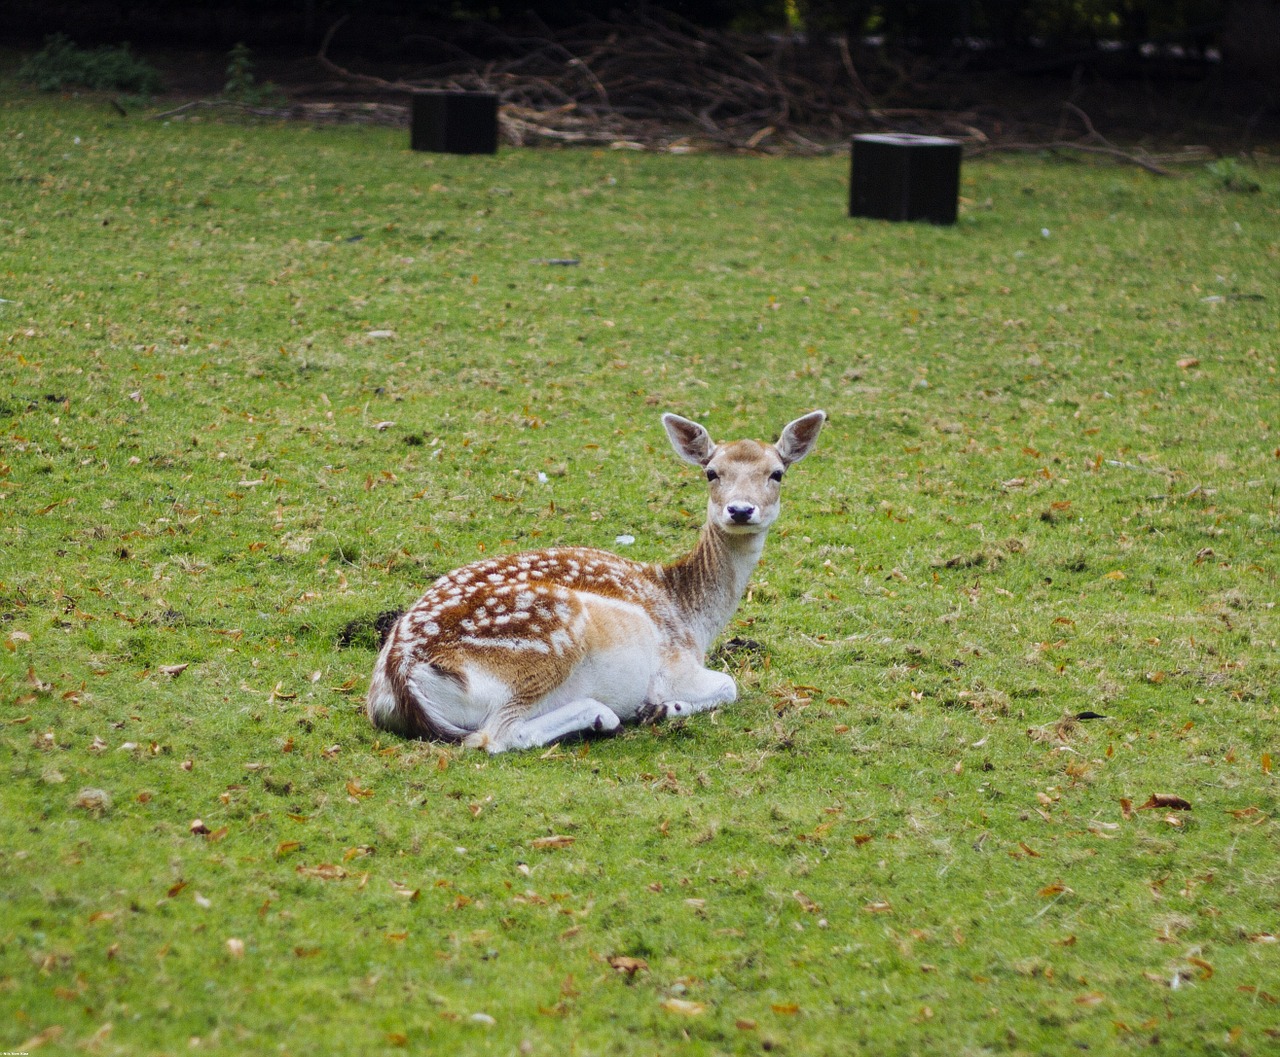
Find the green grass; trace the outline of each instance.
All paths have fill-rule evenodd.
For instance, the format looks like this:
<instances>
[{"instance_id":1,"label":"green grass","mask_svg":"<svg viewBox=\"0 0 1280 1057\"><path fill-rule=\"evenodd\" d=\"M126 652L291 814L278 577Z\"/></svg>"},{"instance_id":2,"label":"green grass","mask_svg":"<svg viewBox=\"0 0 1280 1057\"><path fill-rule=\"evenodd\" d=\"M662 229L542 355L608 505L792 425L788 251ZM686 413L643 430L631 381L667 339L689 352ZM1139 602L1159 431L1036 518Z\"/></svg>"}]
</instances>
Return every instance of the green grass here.
<instances>
[{"instance_id":1,"label":"green grass","mask_svg":"<svg viewBox=\"0 0 1280 1057\"><path fill-rule=\"evenodd\" d=\"M0 106L0 689L0 1048L103 1053L826 1054L1271 1053L1280 1045L1277 753L1280 175L1250 167L1259 193L1235 193L1203 169L1167 181L1124 168L1018 158L965 163L961 223L948 229L845 218L846 161L564 151L458 158L409 153L403 132L123 119L94 99L33 99L7 91ZM724 659L743 689L736 706L616 739L498 757L376 735L359 710L375 652L368 628L338 648L347 625L411 603L431 577L485 553L637 537L629 556L667 559L692 544L704 501L699 476L670 453L657 417L667 409L705 422L716 437L765 436L815 406L832 415L817 452L787 478L782 519L731 632L761 646ZM1184 797L1191 810L1140 809L1154 792ZM618 955L646 961L632 978L607 963Z\"/></svg>"}]
</instances>

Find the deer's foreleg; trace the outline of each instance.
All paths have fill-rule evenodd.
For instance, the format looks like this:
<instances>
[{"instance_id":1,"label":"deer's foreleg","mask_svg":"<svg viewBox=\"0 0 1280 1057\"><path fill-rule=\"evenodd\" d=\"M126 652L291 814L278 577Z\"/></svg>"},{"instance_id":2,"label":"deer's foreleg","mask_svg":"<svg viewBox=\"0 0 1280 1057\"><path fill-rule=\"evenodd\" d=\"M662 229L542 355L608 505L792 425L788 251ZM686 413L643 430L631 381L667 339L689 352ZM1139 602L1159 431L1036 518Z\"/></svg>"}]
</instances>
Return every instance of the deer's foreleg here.
<instances>
[{"instance_id":1,"label":"deer's foreleg","mask_svg":"<svg viewBox=\"0 0 1280 1057\"><path fill-rule=\"evenodd\" d=\"M710 670L697 665L688 665L663 682L667 685L655 688L655 692L637 712L637 720L643 724L652 724L671 717L688 715L704 711L735 701L737 697L737 687L732 678L723 673Z\"/></svg>"}]
</instances>

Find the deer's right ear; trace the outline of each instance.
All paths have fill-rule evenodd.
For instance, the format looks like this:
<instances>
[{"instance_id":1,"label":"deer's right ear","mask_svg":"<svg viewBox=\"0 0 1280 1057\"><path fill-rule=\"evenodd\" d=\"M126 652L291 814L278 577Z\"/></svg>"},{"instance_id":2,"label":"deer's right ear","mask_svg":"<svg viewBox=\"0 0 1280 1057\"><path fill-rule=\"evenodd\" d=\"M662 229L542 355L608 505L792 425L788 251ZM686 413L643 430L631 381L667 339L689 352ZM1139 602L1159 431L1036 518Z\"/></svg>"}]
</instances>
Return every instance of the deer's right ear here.
<instances>
[{"instance_id":1,"label":"deer's right ear","mask_svg":"<svg viewBox=\"0 0 1280 1057\"><path fill-rule=\"evenodd\" d=\"M662 421L675 452L683 459L695 465L704 466L709 462L715 452L715 445L707 431L700 424L674 414L663 414Z\"/></svg>"}]
</instances>

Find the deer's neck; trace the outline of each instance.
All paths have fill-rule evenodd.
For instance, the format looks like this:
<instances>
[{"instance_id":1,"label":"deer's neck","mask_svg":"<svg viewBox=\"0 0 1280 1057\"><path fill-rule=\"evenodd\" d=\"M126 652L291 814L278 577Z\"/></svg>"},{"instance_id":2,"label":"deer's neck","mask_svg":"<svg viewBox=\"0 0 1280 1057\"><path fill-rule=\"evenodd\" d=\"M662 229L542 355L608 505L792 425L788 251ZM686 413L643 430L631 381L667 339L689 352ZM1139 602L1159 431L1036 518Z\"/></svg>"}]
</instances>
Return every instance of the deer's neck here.
<instances>
[{"instance_id":1,"label":"deer's neck","mask_svg":"<svg viewBox=\"0 0 1280 1057\"><path fill-rule=\"evenodd\" d=\"M697 544L691 552L662 568L663 577L682 616L703 652L728 623L735 611L764 548L766 533L730 535L709 524L703 527Z\"/></svg>"}]
</instances>

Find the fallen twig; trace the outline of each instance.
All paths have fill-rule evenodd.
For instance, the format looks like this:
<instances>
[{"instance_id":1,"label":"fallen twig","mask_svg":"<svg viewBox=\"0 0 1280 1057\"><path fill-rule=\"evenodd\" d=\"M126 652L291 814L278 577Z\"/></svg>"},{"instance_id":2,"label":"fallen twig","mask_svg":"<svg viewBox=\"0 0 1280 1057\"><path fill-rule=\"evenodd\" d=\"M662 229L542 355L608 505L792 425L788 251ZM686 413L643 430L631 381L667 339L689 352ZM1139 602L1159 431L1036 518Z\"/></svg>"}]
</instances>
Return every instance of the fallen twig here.
<instances>
[{"instance_id":1,"label":"fallen twig","mask_svg":"<svg viewBox=\"0 0 1280 1057\"><path fill-rule=\"evenodd\" d=\"M1072 151L1108 156L1120 161L1137 166L1155 175L1162 176L1173 176L1172 171L1147 157L1111 146L1082 142L1056 140L1044 143L988 143L970 151L974 156L1000 152L1019 152L1024 153Z\"/></svg>"}]
</instances>

